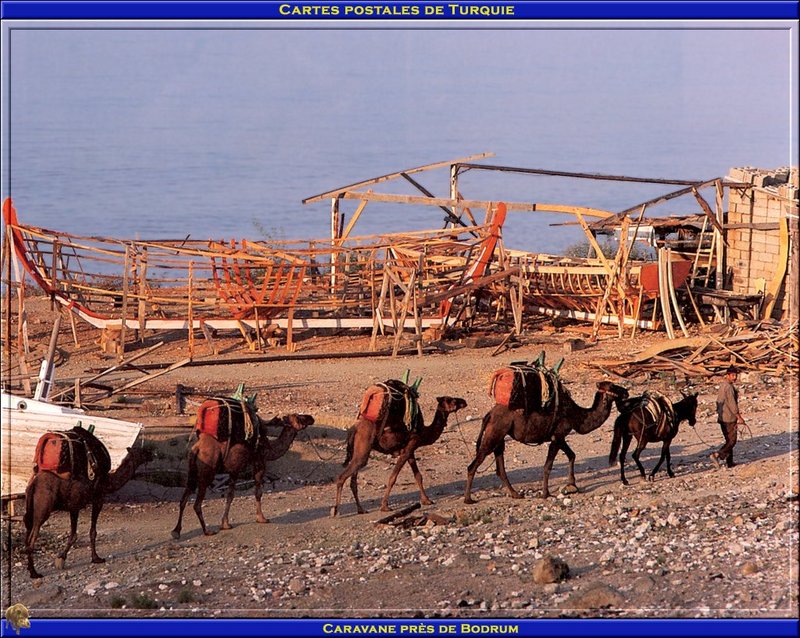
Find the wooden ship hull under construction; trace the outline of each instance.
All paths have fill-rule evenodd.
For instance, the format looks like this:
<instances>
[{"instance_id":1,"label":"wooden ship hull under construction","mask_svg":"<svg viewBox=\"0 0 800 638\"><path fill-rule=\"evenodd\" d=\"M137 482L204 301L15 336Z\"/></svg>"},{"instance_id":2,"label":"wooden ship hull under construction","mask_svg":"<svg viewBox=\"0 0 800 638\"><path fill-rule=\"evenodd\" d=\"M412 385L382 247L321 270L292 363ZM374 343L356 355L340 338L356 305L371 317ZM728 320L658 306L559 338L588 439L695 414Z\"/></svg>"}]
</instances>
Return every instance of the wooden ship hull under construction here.
<instances>
[{"instance_id":1,"label":"wooden ship hull under construction","mask_svg":"<svg viewBox=\"0 0 800 638\"><path fill-rule=\"evenodd\" d=\"M458 324L470 315L464 310L477 298L510 309L519 332L525 311L564 316L581 320L656 328L658 324L641 318L642 305L658 296L666 287L677 288L684 284L692 262L646 263L630 261L622 254L615 258L575 259L506 249L501 241L507 206L500 202L487 212L486 224L426 231L345 238L296 241L135 240L77 236L21 223L10 199L3 206L8 246L26 273L50 297L96 328L115 330L258 330L272 325L290 329L373 328L373 333Z\"/></svg>"}]
</instances>

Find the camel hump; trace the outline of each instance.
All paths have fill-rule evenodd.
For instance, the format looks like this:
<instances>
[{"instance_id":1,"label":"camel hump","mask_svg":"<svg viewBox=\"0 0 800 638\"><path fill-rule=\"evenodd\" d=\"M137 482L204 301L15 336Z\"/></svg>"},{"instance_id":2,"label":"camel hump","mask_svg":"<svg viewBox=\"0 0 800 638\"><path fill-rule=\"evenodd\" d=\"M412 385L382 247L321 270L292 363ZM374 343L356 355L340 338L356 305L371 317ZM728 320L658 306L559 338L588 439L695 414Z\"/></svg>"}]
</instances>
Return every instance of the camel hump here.
<instances>
[{"instance_id":1,"label":"camel hump","mask_svg":"<svg viewBox=\"0 0 800 638\"><path fill-rule=\"evenodd\" d=\"M198 409L195 428L197 435L208 434L219 441L246 442L257 437L257 418L254 410L247 401L228 397L216 397L206 399Z\"/></svg>"},{"instance_id":2,"label":"camel hump","mask_svg":"<svg viewBox=\"0 0 800 638\"><path fill-rule=\"evenodd\" d=\"M419 412L418 403L418 394L416 390L402 381L395 379L390 379L385 382L368 387L363 396L359 409L359 417L374 422L390 421L392 423L404 423L408 429L417 426Z\"/></svg>"},{"instance_id":3,"label":"camel hump","mask_svg":"<svg viewBox=\"0 0 800 638\"><path fill-rule=\"evenodd\" d=\"M96 436L79 426L67 432L53 431L43 434L37 443L34 456L34 472L49 471L58 474L68 475L77 478L87 478L92 481L98 475L107 476L111 469L111 460L107 448Z\"/></svg>"},{"instance_id":4,"label":"camel hump","mask_svg":"<svg viewBox=\"0 0 800 638\"><path fill-rule=\"evenodd\" d=\"M489 386L489 394L495 402L512 410L521 409L526 413L548 411L552 408L556 400L559 387L558 379L555 372L536 362L516 362L494 372L491 378Z\"/></svg>"}]
</instances>

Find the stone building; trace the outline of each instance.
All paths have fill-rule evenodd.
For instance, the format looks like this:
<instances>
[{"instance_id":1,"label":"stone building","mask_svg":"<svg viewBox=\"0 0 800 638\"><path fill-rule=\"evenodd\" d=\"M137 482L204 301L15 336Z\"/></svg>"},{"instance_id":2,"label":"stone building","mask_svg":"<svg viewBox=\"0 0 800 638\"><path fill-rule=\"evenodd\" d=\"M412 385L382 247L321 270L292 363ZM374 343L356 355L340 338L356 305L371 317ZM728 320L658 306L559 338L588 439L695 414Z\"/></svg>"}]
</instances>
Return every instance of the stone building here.
<instances>
[{"instance_id":1,"label":"stone building","mask_svg":"<svg viewBox=\"0 0 800 638\"><path fill-rule=\"evenodd\" d=\"M797 320L798 263L798 167L767 170L745 167L731 169L726 179L728 183L728 212L725 227L726 243L724 263L724 288L740 294L764 294L762 305L762 318L766 309L773 319Z\"/></svg>"}]
</instances>

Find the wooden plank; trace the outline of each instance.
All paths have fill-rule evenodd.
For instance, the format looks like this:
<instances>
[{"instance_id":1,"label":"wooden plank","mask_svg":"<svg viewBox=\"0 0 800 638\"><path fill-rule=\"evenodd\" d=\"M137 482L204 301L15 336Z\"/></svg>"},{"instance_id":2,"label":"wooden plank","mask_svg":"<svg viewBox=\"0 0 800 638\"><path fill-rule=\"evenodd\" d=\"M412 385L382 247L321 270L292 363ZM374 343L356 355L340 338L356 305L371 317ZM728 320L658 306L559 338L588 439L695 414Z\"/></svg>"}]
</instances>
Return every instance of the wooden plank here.
<instances>
[{"instance_id":1,"label":"wooden plank","mask_svg":"<svg viewBox=\"0 0 800 638\"><path fill-rule=\"evenodd\" d=\"M110 396L114 395L141 384L152 380L156 378L181 367L191 362L192 358L187 358L171 365L167 368L145 377L134 380L120 387L113 390L109 395Z\"/></svg>"},{"instance_id":2,"label":"wooden plank","mask_svg":"<svg viewBox=\"0 0 800 638\"><path fill-rule=\"evenodd\" d=\"M777 298L780 288L782 285L787 271L789 251L789 237L787 220L784 216L780 221L779 237L780 245L780 252L776 264L776 270L768 287L764 298L765 304L761 313L760 318L763 320L771 317ZM798 291L794 289L793 294L797 295Z\"/></svg>"},{"instance_id":3,"label":"wooden plank","mask_svg":"<svg viewBox=\"0 0 800 638\"><path fill-rule=\"evenodd\" d=\"M338 196L343 199L358 200L365 199L384 202L422 205L479 208L490 208L496 203L491 200L467 200L378 193L354 191L345 191ZM599 209L546 203L506 202L508 210L532 212L546 212L572 214L579 212L586 216L604 219L613 216L613 213Z\"/></svg>"},{"instance_id":4,"label":"wooden plank","mask_svg":"<svg viewBox=\"0 0 800 638\"><path fill-rule=\"evenodd\" d=\"M308 204L323 200L332 197L337 197L343 192L391 180L400 177L403 173L410 174L472 161L494 156L493 152L485 152L458 159L433 163L406 169L361 181L356 183L341 187L316 195L301 200L303 204Z\"/></svg>"},{"instance_id":5,"label":"wooden plank","mask_svg":"<svg viewBox=\"0 0 800 638\"><path fill-rule=\"evenodd\" d=\"M359 204L352 216L347 226L341 234L336 243L341 244L349 235L351 231L367 204L369 200L363 199Z\"/></svg>"},{"instance_id":6,"label":"wooden plank","mask_svg":"<svg viewBox=\"0 0 800 638\"><path fill-rule=\"evenodd\" d=\"M582 179L658 184L679 185L695 185L701 183L696 180L652 178L645 178L605 174L559 171L545 169L512 167L483 164L471 164L459 162L459 167L463 167L472 169L540 175L549 176L568 177Z\"/></svg>"}]
</instances>

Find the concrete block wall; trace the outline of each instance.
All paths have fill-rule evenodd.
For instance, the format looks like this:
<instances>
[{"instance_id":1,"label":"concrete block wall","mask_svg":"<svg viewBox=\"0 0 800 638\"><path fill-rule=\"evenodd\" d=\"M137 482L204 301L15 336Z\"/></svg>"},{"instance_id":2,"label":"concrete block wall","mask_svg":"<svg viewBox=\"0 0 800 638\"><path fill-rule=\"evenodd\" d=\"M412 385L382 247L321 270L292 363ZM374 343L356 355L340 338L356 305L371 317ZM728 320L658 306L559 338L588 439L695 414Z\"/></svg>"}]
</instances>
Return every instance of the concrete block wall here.
<instances>
[{"instance_id":1,"label":"concrete block wall","mask_svg":"<svg viewBox=\"0 0 800 638\"><path fill-rule=\"evenodd\" d=\"M732 187L728 189L728 199L727 224L770 224L769 229L751 228L728 229L725 234L728 244L725 260L725 270L730 276L730 287L735 293L754 294L770 284L779 266L780 245L778 225L781 219L787 219L790 225L797 225L798 195L798 167L783 167L772 170L744 167L730 169L727 179L748 185L744 187ZM789 302L788 295L797 293L786 288L790 277L791 259L773 313L773 318L783 318L788 312Z\"/></svg>"}]
</instances>

